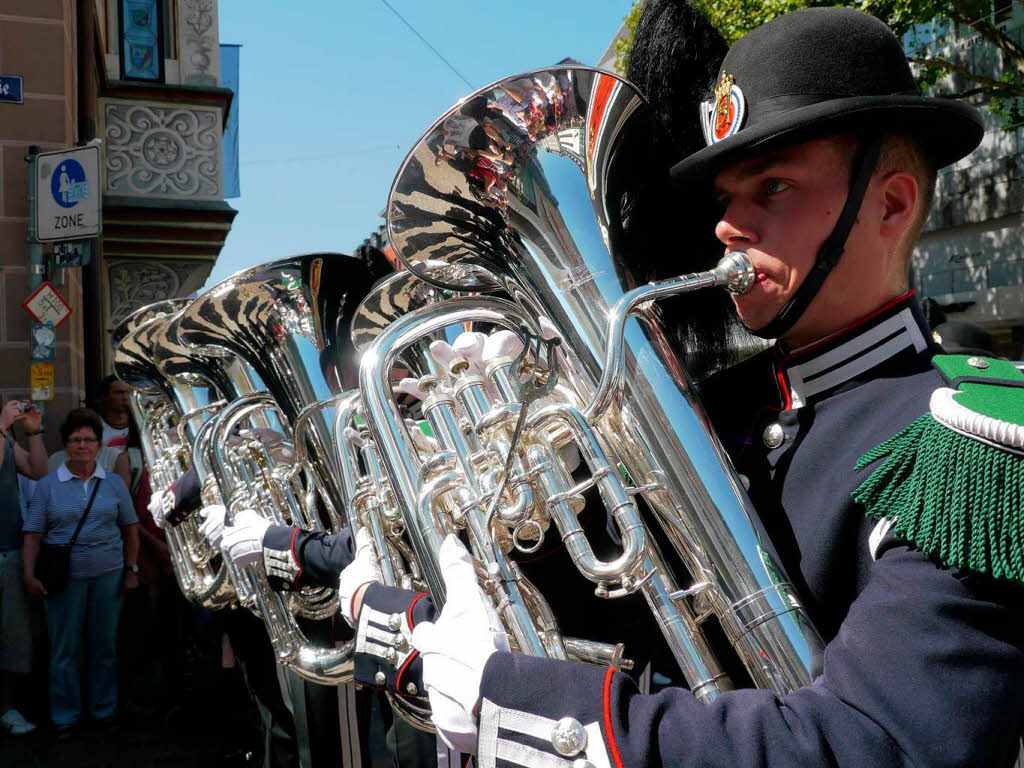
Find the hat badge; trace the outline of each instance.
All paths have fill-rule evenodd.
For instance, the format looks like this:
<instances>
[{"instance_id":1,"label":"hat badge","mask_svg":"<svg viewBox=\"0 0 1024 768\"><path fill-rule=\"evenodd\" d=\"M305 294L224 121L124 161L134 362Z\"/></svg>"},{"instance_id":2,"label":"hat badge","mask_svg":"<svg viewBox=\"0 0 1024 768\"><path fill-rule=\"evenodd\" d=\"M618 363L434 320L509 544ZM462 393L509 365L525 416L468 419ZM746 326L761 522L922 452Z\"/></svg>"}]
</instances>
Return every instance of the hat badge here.
<instances>
[{"instance_id":1,"label":"hat badge","mask_svg":"<svg viewBox=\"0 0 1024 768\"><path fill-rule=\"evenodd\" d=\"M745 113L745 101L742 91L736 84L733 76L723 71L714 91L714 101L702 103L702 120L706 141L710 146L736 133L741 127Z\"/></svg>"}]
</instances>

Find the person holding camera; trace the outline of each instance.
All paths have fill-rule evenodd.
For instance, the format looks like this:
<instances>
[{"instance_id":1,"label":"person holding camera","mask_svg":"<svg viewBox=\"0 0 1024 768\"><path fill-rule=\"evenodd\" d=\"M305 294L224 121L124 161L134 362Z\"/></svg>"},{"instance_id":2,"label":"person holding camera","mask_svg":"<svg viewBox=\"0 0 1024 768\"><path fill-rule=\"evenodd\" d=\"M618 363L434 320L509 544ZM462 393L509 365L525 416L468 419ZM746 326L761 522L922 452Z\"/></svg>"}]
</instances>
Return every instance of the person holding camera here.
<instances>
[{"instance_id":1,"label":"person holding camera","mask_svg":"<svg viewBox=\"0 0 1024 768\"><path fill-rule=\"evenodd\" d=\"M81 656L85 659L88 690L85 697L88 713L99 724L113 725L118 697L116 651L117 630L124 592L138 587L138 521L128 489L117 474L105 471L97 462L103 428L99 415L88 409L74 409L59 428L68 459L38 483L24 521L23 565L25 587L31 597L44 600L51 654L50 667L51 716L59 739L67 739L82 715Z\"/></svg>"},{"instance_id":2,"label":"person holding camera","mask_svg":"<svg viewBox=\"0 0 1024 768\"><path fill-rule=\"evenodd\" d=\"M30 614L21 577L22 516L18 473L35 480L46 474L47 457L42 438L41 416L37 408L29 401L11 400L0 411L0 549L0 727L13 735L25 735L36 729L15 707L12 693L17 677L29 673L31 662ZM27 450L14 441L12 427L17 422L22 424L29 448Z\"/></svg>"}]
</instances>

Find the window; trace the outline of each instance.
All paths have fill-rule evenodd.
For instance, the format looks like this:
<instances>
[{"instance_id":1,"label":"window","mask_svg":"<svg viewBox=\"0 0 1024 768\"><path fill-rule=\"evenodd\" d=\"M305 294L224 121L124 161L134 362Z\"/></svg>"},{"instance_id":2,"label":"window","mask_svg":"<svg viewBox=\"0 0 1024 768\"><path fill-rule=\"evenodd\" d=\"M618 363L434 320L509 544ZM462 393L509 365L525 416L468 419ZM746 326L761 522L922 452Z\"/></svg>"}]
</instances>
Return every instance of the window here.
<instances>
[{"instance_id":1,"label":"window","mask_svg":"<svg viewBox=\"0 0 1024 768\"><path fill-rule=\"evenodd\" d=\"M162 0L119 0L120 41L119 50L121 74L123 79L162 82L164 78L163 63L164 12Z\"/></svg>"}]
</instances>

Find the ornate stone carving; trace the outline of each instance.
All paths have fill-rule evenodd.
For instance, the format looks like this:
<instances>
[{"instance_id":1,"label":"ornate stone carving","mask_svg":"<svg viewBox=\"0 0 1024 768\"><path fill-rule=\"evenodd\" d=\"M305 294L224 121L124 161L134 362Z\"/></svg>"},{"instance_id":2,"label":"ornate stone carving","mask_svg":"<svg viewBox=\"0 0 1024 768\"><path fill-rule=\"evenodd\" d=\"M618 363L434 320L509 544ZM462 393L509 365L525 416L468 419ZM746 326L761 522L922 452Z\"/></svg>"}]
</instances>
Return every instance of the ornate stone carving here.
<instances>
[{"instance_id":1,"label":"ornate stone carving","mask_svg":"<svg viewBox=\"0 0 1024 768\"><path fill-rule=\"evenodd\" d=\"M109 194L152 197L202 199L222 199L221 109L194 106L182 107L152 103L138 103L107 99L103 103L105 161L104 166L105 182L104 191Z\"/></svg>"},{"instance_id":2,"label":"ornate stone carving","mask_svg":"<svg viewBox=\"0 0 1024 768\"><path fill-rule=\"evenodd\" d=\"M181 83L188 85L198 85L215 86L219 84L220 68L219 40L217 4L215 0L179 0L177 6L178 54Z\"/></svg>"},{"instance_id":3,"label":"ornate stone carving","mask_svg":"<svg viewBox=\"0 0 1024 768\"><path fill-rule=\"evenodd\" d=\"M183 285L194 270L202 265L194 261L167 261L157 262L140 260L110 262L107 266L108 292L109 301L108 308L109 327L113 328L131 312L147 304L179 295Z\"/></svg>"}]
</instances>

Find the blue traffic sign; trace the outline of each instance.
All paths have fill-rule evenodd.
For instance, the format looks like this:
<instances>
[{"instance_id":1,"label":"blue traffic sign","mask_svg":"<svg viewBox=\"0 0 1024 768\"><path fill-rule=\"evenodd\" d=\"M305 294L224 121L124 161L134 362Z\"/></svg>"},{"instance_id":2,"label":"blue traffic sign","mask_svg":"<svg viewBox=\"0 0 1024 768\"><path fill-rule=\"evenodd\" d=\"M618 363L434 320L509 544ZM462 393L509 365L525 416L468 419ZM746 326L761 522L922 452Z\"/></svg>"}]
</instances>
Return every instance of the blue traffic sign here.
<instances>
[{"instance_id":1,"label":"blue traffic sign","mask_svg":"<svg viewBox=\"0 0 1024 768\"><path fill-rule=\"evenodd\" d=\"M80 163L72 158L67 158L59 163L56 171L51 176L51 193L56 203L64 208L71 208L87 198L89 190L85 171Z\"/></svg>"},{"instance_id":2,"label":"blue traffic sign","mask_svg":"<svg viewBox=\"0 0 1024 768\"><path fill-rule=\"evenodd\" d=\"M6 102L19 104L23 104L23 77L18 75L0 75L0 102Z\"/></svg>"}]
</instances>

